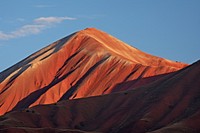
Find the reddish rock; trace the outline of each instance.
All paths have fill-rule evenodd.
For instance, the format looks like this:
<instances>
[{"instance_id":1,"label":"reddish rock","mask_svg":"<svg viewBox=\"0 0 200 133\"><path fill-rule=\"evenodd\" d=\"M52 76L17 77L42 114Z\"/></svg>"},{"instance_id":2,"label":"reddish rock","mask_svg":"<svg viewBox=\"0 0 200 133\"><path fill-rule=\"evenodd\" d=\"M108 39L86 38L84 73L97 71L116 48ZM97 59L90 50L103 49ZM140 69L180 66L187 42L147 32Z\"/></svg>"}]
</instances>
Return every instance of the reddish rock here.
<instances>
[{"instance_id":1,"label":"reddish rock","mask_svg":"<svg viewBox=\"0 0 200 133\"><path fill-rule=\"evenodd\" d=\"M117 133L123 133L127 132L138 133L175 133L179 132L190 133L196 133L200 132L200 76L200 60L192 65L156 81L148 85L132 90L123 91L115 93L99 96L70 100L64 100L55 104L45 105L38 105L22 111L14 111L6 114L0 117L0 131L15 129L22 131L28 130L38 132L43 132L44 129L56 132L60 129L65 130L78 130L88 132Z\"/></svg>"},{"instance_id":2,"label":"reddish rock","mask_svg":"<svg viewBox=\"0 0 200 133\"><path fill-rule=\"evenodd\" d=\"M15 65L0 73L0 113L3 117L0 117L0 131L5 132L12 132L15 130L18 132L80 132L88 131L101 132L141 132L151 131L160 132L179 130L183 127L189 130L193 128L196 132L198 125L192 121L197 118L191 115L198 116L195 100L196 98L198 102L198 91L199 83L197 83L199 70L195 70L199 67L198 62L195 64L186 68L187 64L172 61L145 53L124 43L108 34L93 28L88 28L61 39L33 54ZM184 110L189 109L192 108L189 112L184 114ZM49 105L40 105L42 104L51 104ZM6 115L2 115L9 111Z\"/></svg>"}]
</instances>

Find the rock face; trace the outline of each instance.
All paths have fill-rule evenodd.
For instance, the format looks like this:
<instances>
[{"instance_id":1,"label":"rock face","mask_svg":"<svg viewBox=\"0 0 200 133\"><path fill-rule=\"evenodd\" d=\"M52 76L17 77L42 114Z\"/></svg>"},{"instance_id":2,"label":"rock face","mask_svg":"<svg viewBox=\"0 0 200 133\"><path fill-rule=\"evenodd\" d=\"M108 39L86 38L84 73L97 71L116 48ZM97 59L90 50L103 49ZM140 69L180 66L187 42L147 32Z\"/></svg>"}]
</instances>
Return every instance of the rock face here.
<instances>
[{"instance_id":1,"label":"rock face","mask_svg":"<svg viewBox=\"0 0 200 133\"><path fill-rule=\"evenodd\" d=\"M40 105L21 111L15 111L8 113L0 118L0 131L8 131L16 130L20 132L32 131L37 132L49 131L56 132L66 132L75 130L89 132L126 133L124 132L142 133L146 132L153 133L194 133L200 132L200 77L199 79L200 71L200 60L192 65L147 85L134 90L130 90L99 96L70 100L64 100L55 104L45 105Z\"/></svg>"},{"instance_id":2,"label":"rock face","mask_svg":"<svg viewBox=\"0 0 200 133\"><path fill-rule=\"evenodd\" d=\"M198 91L199 84L195 82L198 75L198 63L186 68L187 64L168 60L145 53L124 43L108 34L93 28L88 28L61 39L33 54L15 65L0 73L0 114L2 115L7 112L12 111L0 118L1 131L38 132L82 132L86 131L105 132L141 132L152 131L159 129L164 132L167 130L182 130L183 125L188 125L188 128L197 126L184 121L183 124L178 122L190 117L199 109L195 105L198 105ZM194 108L185 113L184 110L188 107ZM193 105L192 103L196 97L197 102ZM41 104L51 104L49 105L39 105Z\"/></svg>"}]
</instances>

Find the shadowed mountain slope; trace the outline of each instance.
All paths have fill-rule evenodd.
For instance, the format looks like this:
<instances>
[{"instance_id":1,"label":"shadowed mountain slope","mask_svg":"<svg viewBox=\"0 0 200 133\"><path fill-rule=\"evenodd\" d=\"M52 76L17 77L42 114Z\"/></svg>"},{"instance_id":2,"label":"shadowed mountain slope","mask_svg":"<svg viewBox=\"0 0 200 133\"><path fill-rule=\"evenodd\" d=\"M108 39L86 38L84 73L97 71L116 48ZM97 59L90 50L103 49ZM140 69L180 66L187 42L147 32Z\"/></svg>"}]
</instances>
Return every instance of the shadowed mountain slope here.
<instances>
[{"instance_id":1,"label":"shadowed mountain slope","mask_svg":"<svg viewBox=\"0 0 200 133\"><path fill-rule=\"evenodd\" d=\"M62 100L69 99L73 99L94 96L131 89L147 84L163 77L188 65L176 62L153 56L148 54L126 44L108 34L93 28L88 28L61 39L35 53L4 71L0 73L0 114L13 110L21 109L31 107L40 104L46 104L55 103Z\"/></svg>"},{"instance_id":2,"label":"shadowed mountain slope","mask_svg":"<svg viewBox=\"0 0 200 133\"><path fill-rule=\"evenodd\" d=\"M12 132L11 129L16 129L21 132L31 131L39 132L43 132L44 129L54 132L60 132L59 130L74 130L78 130L87 132L120 133L130 132L135 133L146 133L144 132L153 133L196 133L200 132L200 61L199 61L185 68L145 86L132 90L123 91L106 95L70 100L66 100L50 105L40 105L21 111L15 111L8 113L0 118L0 131Z\"/></svg>"}]
</instances>

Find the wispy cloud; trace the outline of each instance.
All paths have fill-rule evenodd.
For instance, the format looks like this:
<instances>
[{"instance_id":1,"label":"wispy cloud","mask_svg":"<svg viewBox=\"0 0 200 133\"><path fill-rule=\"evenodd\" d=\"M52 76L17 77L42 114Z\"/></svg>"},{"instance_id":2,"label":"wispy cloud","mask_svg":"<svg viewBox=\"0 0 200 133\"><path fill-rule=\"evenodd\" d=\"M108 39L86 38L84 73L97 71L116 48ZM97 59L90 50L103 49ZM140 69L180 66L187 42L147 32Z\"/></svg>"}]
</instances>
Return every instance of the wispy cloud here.
<instances>
[{"instance_id":1,"label":"wispy cloud","mask_svg":"<svg viewBox=\"0 0 200 133\"><path fill-rule=\"evenodd\" d=\"M76 18L68 17L42 17L35 19L34 22L40 24L48 24L59 23L65 20L76 20Z\"/></svg>"},{"instance_id":2,"label":"wispy cloud","mask_svg":"<svg viewBox=\"0 0 200 133\"><path fill-rule=\"evenodd\" d=\"M66 20L76 20L76 18L68 17L39 17L41 18L37 18L33 20L32 24L27 24L21 27L16 30L12 31L8 33L6 33L2 31L0 31L0 40L8 40L10 39L22 37L34 34L37 34L44 30L44 29L49 28L56 24L60 23Z\"/></svg>"}]
</instances>

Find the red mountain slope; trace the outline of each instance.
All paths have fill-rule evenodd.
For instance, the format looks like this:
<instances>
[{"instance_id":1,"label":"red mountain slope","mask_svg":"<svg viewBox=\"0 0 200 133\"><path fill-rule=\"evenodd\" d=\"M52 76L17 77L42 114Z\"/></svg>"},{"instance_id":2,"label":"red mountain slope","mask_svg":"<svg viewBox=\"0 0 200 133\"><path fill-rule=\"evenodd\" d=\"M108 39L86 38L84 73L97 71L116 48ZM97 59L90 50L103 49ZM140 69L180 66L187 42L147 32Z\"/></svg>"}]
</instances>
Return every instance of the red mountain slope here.
<instances>
[{"instance_id":1,"label":"red mountain slope","mask_svg":"<svg viewBox=\"0 0 200 133\"><path fill-rule=\"evenodd\" d=\"M93 28L89 28L76 33L57 41L50 45L35 53L8 69L0 73L0 114L13 110L25 108L40 104L46 104L53 103L65 99L73 99L112 93L117 91L126 90L147 84L160 78L167 74L178 70L186 66L186 64L171 61L147 54L133 47L131 47L117 39L103 32ZM127 84L123 83L127 82Z\"/></svg>"},{"instance_id":2,"label":"red mountain slope","mask_svg":"<svg viewBox=\"0 0 200 133\"><path fill-rule=\"evenodd\" d=\"M10 112L0 118L0 131L5 132L11 132L14 130L21 132L31 131L38 132L44 132L44 130L55 132L67 132L71 130L78 130L88 132L118 133L146 133L144 132L153 133L200 133L200 60L192 65L179 71L178 71L144 87L140 87L137 89L119 92L101 96L62 101L55 104L47 105L39 105L26 110Z\"/></svg>"}]
</instances>

